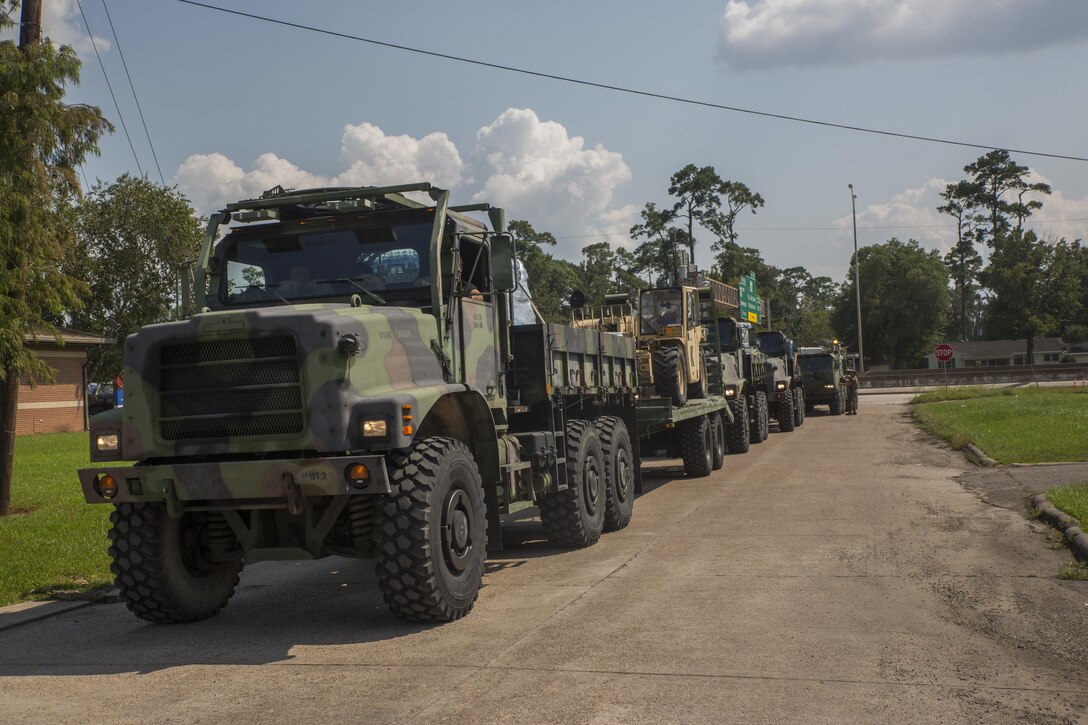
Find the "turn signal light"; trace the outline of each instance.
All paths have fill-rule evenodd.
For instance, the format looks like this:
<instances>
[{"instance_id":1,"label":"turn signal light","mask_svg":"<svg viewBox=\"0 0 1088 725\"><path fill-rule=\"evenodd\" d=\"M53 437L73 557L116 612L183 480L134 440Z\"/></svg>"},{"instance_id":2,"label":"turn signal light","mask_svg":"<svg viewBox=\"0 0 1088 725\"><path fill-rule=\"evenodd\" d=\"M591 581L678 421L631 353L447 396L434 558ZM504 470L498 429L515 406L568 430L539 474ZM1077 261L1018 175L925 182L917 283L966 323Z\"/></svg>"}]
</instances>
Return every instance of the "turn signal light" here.
<instances>
[{"instance_id":1,"label":"turn signal light","mask_svg":"<svg viewBox=\"0 0 1088 725\"><path fill-rule=\"evenodd\" d=\"M118 485L115 479L110 474L106 474L95 480L95 488L99 494L106 499L112 499L118 494Z\"/></svg>"},{"instance_id":2,"label":"turn signal light","mask_svg":"<svg viewBox=\"0 0 1088 725\"><path fill-rule=\"evenodd\" d=\"M348 482L354 485L365 484L369 482L370 478L370 473L368 469L364 464L357 463L348 467L347 472L347 478Z\"/></svg>"}]
</instances>

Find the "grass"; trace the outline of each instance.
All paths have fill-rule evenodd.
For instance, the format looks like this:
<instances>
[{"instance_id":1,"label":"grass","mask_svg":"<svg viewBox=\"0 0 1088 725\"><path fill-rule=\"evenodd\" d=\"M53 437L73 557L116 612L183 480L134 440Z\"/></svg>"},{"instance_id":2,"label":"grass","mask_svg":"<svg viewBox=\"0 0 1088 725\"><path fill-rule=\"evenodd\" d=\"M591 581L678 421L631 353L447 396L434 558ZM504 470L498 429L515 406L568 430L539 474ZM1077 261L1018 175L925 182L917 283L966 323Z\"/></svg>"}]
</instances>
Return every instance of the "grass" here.
<instances>
[{"instance_id":1,"label":"grass","mask_svg":"<svg viewBox=\"0 0 1088 725\"><path fill-rule=\"evenodd\" d=\"M1088 483L1078 483L1054 487L1047 490L1046 495L1048 499L1055 507L1077 519L1081 530L1088 529Z\"/></svg>"},{"instance_id":2,"label":"grass","mask_svg":"<svg viewBox=\"0 0 1088 725\"><path fill-rule=\"evenodd\" d=\"M1027 463L1088 461L1088 388L960 388L934 391L915 397L914 417L924 429L948 441L957 449L972 443L1000 463Z\"/></svg>"},{"instance_id":3,"label":"grass","mask_svg":"<svg viewBox=\"0 0 1088 725\"><path fill-rule=\"evenodd\" d=\"M77 468L89 466L87 433L62 433L22 436L16 439L12 493L12 515L0 519L0 606L28 599L42 599L57 591L82 591L109 583L112 579L108 569L107 544L108 516L113 507L85 504L76 473Z\"/></svg>"}]
</instances>

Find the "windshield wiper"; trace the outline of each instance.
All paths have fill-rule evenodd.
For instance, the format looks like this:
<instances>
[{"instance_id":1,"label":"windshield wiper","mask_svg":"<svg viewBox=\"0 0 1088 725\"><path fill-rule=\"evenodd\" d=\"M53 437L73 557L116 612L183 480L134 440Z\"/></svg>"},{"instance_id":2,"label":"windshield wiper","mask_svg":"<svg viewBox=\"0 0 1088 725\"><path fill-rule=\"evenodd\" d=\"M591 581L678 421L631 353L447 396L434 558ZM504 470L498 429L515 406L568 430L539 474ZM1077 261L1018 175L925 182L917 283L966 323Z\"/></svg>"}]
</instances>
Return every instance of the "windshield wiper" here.
<instances>
[{"instance_id":1,"label":"windshield wiper","mask_svg":"<svg viewBox=\"0 0 1088 725\"><path fill-rule=\"evenodd\" d=\"M369 296L380 304L385 305L388 303L381 297L357 283L354 279L346 278L338 278L333 280L329 280L327 281L342 282L346 282ZM319 280L316 282L326 282L326 280Z\"/></svg>"},{"instance_id":2,"label":"windshield wiper","mask_svg":"<svg viewBox=\"0 0 1088 725\"><path fill-rule=\"evenodd\" d=\"M253 283L247 285L247 291L251 288L263 289L271 293L285 305L289 305L292 303L275 291L275 287L279 286L279 284Z\"/></svg>"}]
</instances>

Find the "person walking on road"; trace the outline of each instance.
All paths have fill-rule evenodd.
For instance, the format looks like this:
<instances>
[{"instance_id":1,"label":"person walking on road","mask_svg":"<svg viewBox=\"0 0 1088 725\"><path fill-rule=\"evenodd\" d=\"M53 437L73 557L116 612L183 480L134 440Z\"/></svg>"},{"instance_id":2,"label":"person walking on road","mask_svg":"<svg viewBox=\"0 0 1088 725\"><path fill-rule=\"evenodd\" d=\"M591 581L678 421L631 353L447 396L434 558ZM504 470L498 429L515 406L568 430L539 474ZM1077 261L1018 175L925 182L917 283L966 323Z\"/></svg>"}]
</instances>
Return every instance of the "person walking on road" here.
<instances>
[{"instance_id":1,"label":"person walking on road","mask_svg":"<svg viewBox=\"0 0 1088 725\"><path fill-rule=\"evenodd\" d=\"M856 415L858 406L858 395L859 381L855 370L847 370L844 376L847 389L847 396L846 415Z\"/></svg>"}]
</instances>

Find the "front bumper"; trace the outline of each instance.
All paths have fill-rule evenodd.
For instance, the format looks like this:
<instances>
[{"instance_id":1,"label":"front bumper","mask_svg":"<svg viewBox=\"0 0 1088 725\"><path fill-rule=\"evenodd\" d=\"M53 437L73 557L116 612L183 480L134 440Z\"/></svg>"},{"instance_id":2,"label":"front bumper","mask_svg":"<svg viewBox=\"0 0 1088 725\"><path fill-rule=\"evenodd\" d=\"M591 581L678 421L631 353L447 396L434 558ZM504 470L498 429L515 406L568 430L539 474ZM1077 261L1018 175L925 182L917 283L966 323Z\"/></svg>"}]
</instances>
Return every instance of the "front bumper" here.
<instances>
[{"instance_id":1,"label":"front bumper","mask_svg":"<svg viewBox=\"0 0 1088 725\"><path fill-rule=\"evenodd\" d=\"M318 458L183 463L153 466L82 468L78 473L85 500L89 503L164 502L170 505L192 502L237 503L239 507L293 504L303 497L355 494L381 494L389 492L389 479L384 457L379 455L361 455ZM99 493L96 484L100 477L110 474L118 484L117 494L108 500ZM349 482L346 470L357 464L365 465L371 474L365 482Z\"/></svg>"}]
</instances>

